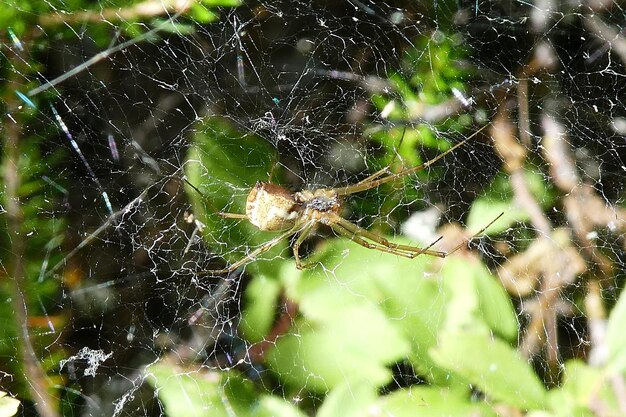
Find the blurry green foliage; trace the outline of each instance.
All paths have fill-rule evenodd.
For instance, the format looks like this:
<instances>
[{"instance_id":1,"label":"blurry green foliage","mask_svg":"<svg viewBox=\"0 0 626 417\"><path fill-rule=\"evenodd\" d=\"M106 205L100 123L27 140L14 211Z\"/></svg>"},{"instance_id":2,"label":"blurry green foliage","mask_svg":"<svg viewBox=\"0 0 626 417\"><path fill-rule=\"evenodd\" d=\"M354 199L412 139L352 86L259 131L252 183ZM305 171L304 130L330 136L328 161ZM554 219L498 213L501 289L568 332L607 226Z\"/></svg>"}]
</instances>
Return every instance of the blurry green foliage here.
<instances>
[{"instance_id":1,"label":"blurry green foliage","mask_svg":"<svg viewBox=\"0 0 626 417\"><path fill-rule=\"evenodd\" d=\"M288 333L280 337L267 354L266 363L284 386L285 397L302 396L304 390L327 395L316 416L369 416L373 410L398 416L447 416L499 415L494 405L503 405L543 416L593 415L589 409L593 398L599 398L619 415L617 399L605 382L614 371L610 364L602 370L577 361L569 361L564 370L564 385L547 391L528 361L520 356L515 347L519 335L517 319L509 297L495 277L479 262L452 256L444 262L424 256L411 260L371 251L344 239L331 239L316 257L319 264L311 270L297 271L292 261L275 261L280 267L278 280L284 288L286 297L299 305L299 313ZM266 329L278 308L277 281L260 274L254 276L247 304L261 302L261 307L252 306L244 311L241 328L252 341L261 339L254 322ZM382 395L379 389L392 381L389 365L407 359L418 374L428 381L429 385L415 385ZM268 400L267 395L257 391L255 399L243 408L237 408L238 415L256 415ZM274 411L275 416L302 415L294 406L277 397L271 397L283 407ZM618 342L622 332L616 327L609 326L608 338L613 339L620 354L624 346ZM222 385L203 392L221 392L231 378L230 373L222 373ZM249 389L239 385L243 392L228 394L238 398L249 398ZM482 392L490 401L485 401L473 394L470 386ZM619 306L610 321L623 320ZM193 373L186 373L183 378L199 378ZM267 290L268 299L263 300L263 290ZM368 259L367 267L363 268L363 259ZM211 401L203 403L212 409Z\"/></svg>"},{"instance_id":2,"label":"blurry green foliage","mask_svg":"<svg viewBox=\"0 0 626 417\"><path fill-rule=\"evenodd\" d=\"M607 329L607 343L609 360L608 361L608 366L611 371L617 373L626 373L626 332L624 332L624 323L626 323L626 291L622 291L617 303L613 308L609 317Z\"/></svg>"},{"instance_id":3,"label":"blurry green foliage","mask_svg":"<svg viewBox=\"0 0 626 417\"><path fill-rule=\"evenodd\" d=\"M506 230L517 223L528 221L529 217L528 213L516 205L510 179L507 174L499 172L482 194L472 203L467 222L467 229L475 231L479 230L500 214L505 214L484 233L487 235L496 235ZM529 167L523 172L530 191L537 202L545 209L552 207L556 201L556 194L553 188L542 173Z\"/></svg>"},{"instance_id":4,"label":"blurry green foliage","mask_svg":"<svg viewBox=\"0 0 626 417\"><path fill-rule=\"evenodd\" d=\"M387 81L391 86L390 92L373 94L371 100L382 116L400 127L384 130L373 129L369 134L371 140L382 145L385 152L381 155L374 156L370 164L377 169L390 165L396 171L406 167L417 166L425 161L419 151L423 147L433 149L438 153L443 152L451 147L445 136L453 133L467 135L473 124L472 116L463 113L450 117L444 117L432 122L424 121L425 114L435 107L455 98L455 94L464 94L467 89L466 85L471 76L471 71L460 62L467 56L467 51L460 38L438 30L429 35L420 36L401 64L401 70L390 75ZM411 202L420 201L422 197L418 187L415 183L416 179L423 182L437 174L437 170L432 167L413 175L399 180L393 185L382 186L383 194L389 196L391 187L401 187L404 192L392 194L383 201L375 200L371 203L364 203L360 210L363 214L376 215L382 210L389 212L401 202Z\"/></svg>"},{"instance_id":5,"label":"blurry green foliage","mask_svg":"<svg viewBox=\"0 0 626 417\"><path fill-rule=\"evenodd\" d=\"M252 281L247 288L244 295L244 305L243 318L240 323L239 330L249 341L254 343L262 341L269 332L274 322L275 311L278 304L282 286L279 281L263 274L258 274ZM282 261L277 263L282 265Z\"/></svg>"},{"instance_id":6,"label":"blurry green foliage","mask_svg":"<svg viewBox=\"0 0 626 417\"><path fill-rule=\"evenodd\" d=\"M84 0L63 1L61 5L54 2L10 0L0 3L0 27L7 29L19 39L31 41L33 30L38 24L42 24L41 18L48 16L63 16L63 21L58 21L56 25L52 25L44 19L46 31L54 31L56 35L64 36L73 40L77 34L66 24L83 27L86 20L84 15L79 18L72 19L80 13L92 12L97 16L102 16L103 8L112 11L134 10L134 13L119 13L124 19L117 18L115 13L106 14L106 18L91 20L88 27L90 40L100 47L105 48L111 44L111 20L118 20L119 27L124 35L133 38L143 35L149 29L159 26L159 31L180 34L194 33L197 24L207 24L215 22L220 18L215 9L219 7L236 7L242 4L242 0L204 0L194 1L189 10L184 14L194 21L190 24L179 23L160 17L151 15L147 16L141 15L140 8L132 9L148 2L144 0L108 0L103 3ZM45 41L42 37L40 46L45 46ZM146 20L151 24L145 25ZM48 39L55 39L52 35Z\"/></svg>"},{"instance_id":7,"label":"blurry green foliage","mask_svg":"<svg viewBox=\"0 0 626 417\"><path fill-rule=\"evenodd\" d=\"M453 372L476 386L487 395L493 399L523 410L532 409L544 409L546 404L546 390L528 362L519 356L518 352L510 345L498 339L492 339L488 335L464 331L441 334L437 346L430 353L439 365Z\"/></svg>"},{"instance_id":8,"label":"blurry green foliage","mask_svg":"<svg viewBox=\"0 0 626 417\"><path fill-rule=\"evenodd\" d=\"M449 35L441 31L435 31L429 36L422 36L415 41L414 48L407 52L405 59L401 65L402 71L391 75L388 79L393 88L393 96L377 94L372 96L373 103L390 121L413 121L422 118L427 107L440 104L454 97L455 93L466 93L466 84L471 75L471 70L460 63L468 54L461 38L455 35ZM451 129L464 120L463 116L458 116L462 119L445 117L441 125Z\"/></svg>"},{"instance_id":9,"label":"blurry green foliage","mask_svg":"<svg viewBox=\"0 0 626 417\"><path fill-rule=\"evenodd\" d=\"M343 238L330 241L319 257L320 266L303 272L297 271L287 262L280 273L287 297L299 305L301 316L294 324L293 335L281 338L269 355L270 365L285 382L293 387L302 386L321 392L347 380L367 379L377 386L389 383L391 375L385 366L407 358L419 374L432 382L447 385L450 381L448 372L435 364L428 352L436 345L439 333L443 331L475 331L481 334L499 333L513 341L516 336L517 323L513 308L505 292L499 287L495 278L483 267L478 266L472 274L463 261L450 258L443 269L438 270L433 259L424 256L411 260L369 250ZM299 365L288 373L284 367L294 363ZM459 317L472 317L464 323L459 322ZM364 259L368 259L367 269L362 267Z\"/></svg>"},{"instance_id":10,"label":"blurry green foliage","mask_svg":"<svg viewBox=\"0 0 626 417\"><path fill-rule=\"evenodd\" d=\"M307 392L324 399L315 414L319 416L368 416L373 412L402 416L448 416L498 415L496 404L542 416L591 415L591 395L599 395L614 410L618 410L615 395L605 384L610 372L622 372L624 346L618 324L624 321L621 299L610 319L608 338L613 358L605 372L574 361L566 363L563 386L547 390L528 361L520 356L515 346L520 337L517 317L510 298L496 277L479 260L452 256L443 261L425 256L410 260L364 248L346 239L328 239L312 256L316 267L298 272L293 261L271 255L272 261L253 262L246 267L253 277L246 290L239 331L251 343L262 342L270 333L283 297L298 305L298 313L287 333L280 336L265 354L265 363L280 383L285 398L300 398ZM271 170L273 150L256 137L238 133L221 121L211 118L198 133L187 163L187 175L202 190L204 197L189 189L196 213L208 223L204 233L209 244L230 243L235 249L258 246L275 234L261 234L249 223L222 219L213 214L220 210L243 212L245 197L255 180L267 180ZM475 231L504 211L505 216L488 229L486 234L494 235L529 219L527 214L515 208L509 178L499 173L482 197L473 202L468 226ZM308 410L277 397L239 385L240 393L232 392L233 397L255 399L237 406L237 415L261 415L269 403L274 403L273 416L298 416ZM393 382L391 364L407 362L426 383L381 394L381 388ZM555 194L540 172L529 170L526 174L533 196L547 209L557 202ZM220 382L205 391L222 395L220 404L231 404L222 393L233 374L225 371ZM201 400L209 409L220 409L213 398ZM229 261L237 260L243 253L223 255ZM164 393L158 397L165 403L175 401L175 396L166 401ZM197 378L194 373L186 373L184 378ZM398 141L400 132L396 129L393 133ZM480 391L488 401L474 393Z\"/></svg>"},{"instance_id":11,"label":"blurry green foliage","mask_svg":"<svg viewBox=\"0 0 626 417\"><path fill-rule=\"evenodd\" d=\"M571 360L565 363L563 381L560 387L552 389L548 393L549 408L553 412L549 415L558 417L579 416L596 416L590 405L601 403L605 408L606 415L623 415L620 409L619 399L614 387L614 381L619 378L619 374L615 374L606 367L597 367L591 366L579 360Z\"/></svg>"},{"instance_id":12,"label":"blurry green foliage","mask_svg":"<svg viewBox=\"0 0 626 417\"><path fill-rule=\"evenodd\" d=\"M72 26L80 25L81 36L104 48L111 45L111 39L119 36L118 29L126 36L139 36L160 24L159 32L171 30L179 34L190 33L196 26L184 24L170 24L171 28L166 27L167 19L153 16L142 16L137 6L146 0L110 0L102 3L85 0L72 0L60 2L10 0L0 3L0 39L7 45L0 60L0 94L5 124L19 124L18 137L11 141L3 137L3 148L0 171L4 176L7 166L15 166L20 186L16 196L6 196L5 184L0 183L0 214L4 214L0 228L0 257L3 269L0 275L0 353L3 382L11 380L12 384L3 387L23 399L31 398L29 377L44 380L48 387L62 388L65 382L59 374L59 362L66 354L55 341L59 333L48 331L49 326L64 327L66 317L57 304L62 281L45 275L47 266L56 264L63 256L62 245L66 224L58 206L67 196L63 187L64 179L58 168L68 154L63 150L49 151L51 137L59 133L56 125L39 114L40 109L46 109L58 90L53 89L30 99L24 93L34 87L38 78L49 70L35 58L55 54L59 50L49 50L51 41L76 40L77 32ZM21 258L25 271L25 280L17 286L14 277L1 275L10 272L15 254L12 247L14 236L8 236L5 202L7 198L18 200L23 220L20 225L20 238L24 240L25 252ZM195 23L208 23L216 20L215 7L235 7L241 2L233 0L199 0L189 13ZM27 373L21 361L23 346L20 334L22 328L29 328L29 338L36 355L43 356L38 362L42 372L50 375L34 375L32 367ZM19 317L11 302L23 296L28 317ZM0 399L0 415L4 416L8 406L12 404L6 396ZM17 95L22 102L20 107L14 106Z\"/></svg>"},{"instance_id":13,"label":"blurry green foliage","mask_svg":"<svg viewBox=\"0 0 626 417\"><path fill-rule=\"evenodd\" d=\"M267 363L286 387L288 395L302 394L304 388L327 396L317 412L318 416L366 416L374 409L400 416L423 415L471 416L475 414L496 416L497 412L488 404L503 404L523 410L536 410L547 416L584 415L590 396L604 377L602 371L571 361L566 369L566 382L562 387L546 390L529 363L519 355L513 345L519 336L516 316L508 296L494 276L479 262L473 264L459 257L450 257L442 265L438 260L425 257L409 260L371 251L344 239L332 239L317 257L320 264L312 270L297 271L292 261L282 261L279 279L288 298L299 305L300 313L289 332L280 338L268 353ZM406 358L431 385L410 386L382 396L378 390L392 380L388 365ZM276 285L262 275L256 275L250 286L256 288L254 300L261 301L263 288L269 289L269 300L263 308L252 308L244 312L242 323L265 321L260 315L274 316ZM258 393L257 400L239 415L254 415L264 397ZM491 402L484 402L472 395L469 386L477 387ZM611 391L604 388L599 394L613 405L616 401ZM297 415L292 406L283 404L285 411L273 415ZM367 268L363 268L363 259L369 259Z\"/></svg>"},{"instance_id":14,"label":"blurry green foliage","mask_svg":"<svg viewBox=\"0 0 626 417\"><path fill-rule=\"evenodd\" d=\"M20 185L18 195L23 216L20 233L25 241L25 252L22 260L26 277L20 288L21 294L24 298L32 323L28 326L33 330L31 340L36 347L45 346L53 342L57 335L41 332L41 325L47 330L48 320L56 321L59 326L64 320L55 303L60 287L58 280L44 276L46 265L58 262L63 255L60 247L64 237L66 222L58 213L58 204L65 196L56 188L44 180L60 163L66 153L62 148L46 155L42 149L44 138L36 134L24 138L20 145L20 152L18 161L11 161L4 157L0 162L0 172L5 172L5 164L16 163L20 178ZM22 325L11 301L18 294L14 294L15 287L12 278L0 280L0 299L5 300L0 305L0 357L11 358L21 358L19 335ZM21 361L3 361L2 370L16 376L11 389L18 393L20 398L28 398L29 396ZM0 258L9 265L13 260L12 245L13 237L9 236L5 216L0 224ZM64 358L63 352L51 349L48 356L51 360L46 363L42 363L44 370L58 371L57 361ZM0 202L4 203L6 190L3 185L0 189ZM63 177L54 177L55 183L63 183Z\"/></svg>"},{"instance_id":15,"label":"blurry green foliage","mask_svg":"<svg viewBox=\"0 0 626 417\"><path fill-rule=\"evenodd\" d=\"M163 404L166 415L171 416L202 417L230 417L234 416L243 417L304 417L303 413L287 401L279 397L260 392L251 382L236 372L232 371L215 372L211 371L196 371L184 370L171 363L159 362L147 368L148 381L154 388L159 400Z\"/></svg>"}]
</instances>

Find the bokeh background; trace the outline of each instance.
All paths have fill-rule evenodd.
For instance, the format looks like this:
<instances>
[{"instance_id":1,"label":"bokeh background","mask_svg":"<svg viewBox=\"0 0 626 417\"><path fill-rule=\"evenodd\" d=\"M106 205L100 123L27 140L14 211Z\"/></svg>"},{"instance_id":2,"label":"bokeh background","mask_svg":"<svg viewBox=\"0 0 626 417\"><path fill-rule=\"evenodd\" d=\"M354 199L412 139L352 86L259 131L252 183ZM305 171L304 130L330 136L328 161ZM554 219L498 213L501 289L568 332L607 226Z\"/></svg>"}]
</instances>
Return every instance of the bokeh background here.
<instances>
[{"instance_id":1,"label":"bokeh background","mask_svg":"<svg viewBox=\"0 0 626 417\"><path fill-rule=\"evenodd\" d=\"M53 1L0 2L2 145L0 193L0 416L159 416L521 416L626 416L625 262L626 110L624 103L626 57L625 14L621 1L317 1L311 0L252 2L231 0ZM364 248L322 226L301 247L313 267L297 271L288 240L229 274L210 272L236 262L273 237L244 221L219 217L220 211L243 213L247 194L258 180L279 184L291 191L351 185L386 167L389 174L432 160L466 138L467 142L423 170L344 199L343 217L394 242L425 247L442 237L432 249L447 251L472 238L451 256L408 259Z\"/></svg>"}]
</instances>

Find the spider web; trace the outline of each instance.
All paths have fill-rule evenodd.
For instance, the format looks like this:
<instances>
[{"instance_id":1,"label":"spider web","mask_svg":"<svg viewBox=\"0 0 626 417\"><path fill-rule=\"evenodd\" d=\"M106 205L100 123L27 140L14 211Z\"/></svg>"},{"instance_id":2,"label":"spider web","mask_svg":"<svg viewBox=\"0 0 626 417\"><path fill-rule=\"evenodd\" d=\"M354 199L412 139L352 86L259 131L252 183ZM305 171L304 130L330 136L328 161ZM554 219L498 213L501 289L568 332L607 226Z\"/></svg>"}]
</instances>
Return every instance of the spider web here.
<instances>
[{"instance_id":1,"label":"spider web","mask_svg":"<svg viewBox=\"0 0 626 417\"><path fill-rule=\"evenodd\" d=\"M585 410L594 415L626 415L625 366L619 326L623 316L626 144L624 9L617 2L451 2L283 1L238 3L194 1L191 9L173 3L96 1L85 11L65 2L46 2L37 41L13 35L4 45L8 55L26 56L20 45L45 45L32 53L46 71L16 69L22 105L14 114L31 114L26 129L43 158L29 175L39 182L40 211L59 226L52 235L26 222L24 231L57 243L44 246L26 277L48 289L33 290L25 305L37 359L49 378L61 414L98 415L416 415L429 409L436 415L495 415L496 410L542 410L549 416ZM220 218L218 212L244 213L247 194L257 181L279 183L291 191L354 184L388 165L388 174L432 159L484 127L474 138L421 172L345 198L343 216L356 224L397 243L425 247L442 237L433 249L447 251L504 213L488 230L450 257L406 259L362 247L320 226L301 249L315 267L298 272L287 240L228 275L206 273L232 264L275 236L240 220ZM43 411L32 390L34 373L20 377L8 362L20 360L17 351L1 359L0 387L23 402L26 414ZM6 346L20 346L20 336L6 333ZM10 271L12 248L8 242L3 269ZM157 7L145 16L138 4ZM578 377L590 383L572 388ZM550 402L564 398L561 410ZM2 214L11 214L3 199ZM572 400L588 394L592 400Z\"/></svg>"}]
</instances>

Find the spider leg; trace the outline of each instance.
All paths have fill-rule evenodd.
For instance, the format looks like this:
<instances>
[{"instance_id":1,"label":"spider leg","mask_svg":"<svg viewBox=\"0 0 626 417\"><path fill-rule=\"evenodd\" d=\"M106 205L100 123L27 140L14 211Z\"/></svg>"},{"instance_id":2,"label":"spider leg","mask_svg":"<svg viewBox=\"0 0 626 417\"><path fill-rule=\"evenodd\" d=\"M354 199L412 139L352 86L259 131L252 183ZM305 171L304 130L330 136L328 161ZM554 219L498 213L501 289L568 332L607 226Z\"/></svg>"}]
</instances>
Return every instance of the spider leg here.
<instances>
[{"instance_id":1,"label":"spider leg","mask_svg":"<svg viewBox=\"0 0 626 417\"><path fill-rule=\"evenodd\" d=\"M310 223L301 230L300 234L296 240L292 247L297 269L306 269L309 265L302 262L299 253L299 247L309 235L312 229L315 227L316 223Z\"/></svg>"},{"instance_id":2,"label":"spider leg","mask_svg":"<svg viewBox=\"0 0 626 417\"><path fill-rule=\"evenodd\" d=\"M331 228L338 234L345 237L362 246L368 249L378 250L384 252L396 255L405 257L411 259L415 258L420 253L411 253L376 243L369 242L360 236L346 229L337 223L331 225Z\"/></svg>"},{"instance_id":3,"label":"spider leg","mask_svg":"<svg viewBox=\"0 0 626 417\"><path fill-rule=\"evenodd\" d=\"M468 244L475 238L481 235L493 224L504 215L504 212L502 212L492 220L484 227L474 234L468 238L464 240L451 250L452 251L447 252L447 255L452 254L463 246Z\"/></svg>"},{"instance_id":4,"label":"spider leg","mask_svg":"<svg viewBox=\"0 0 626 417\"><path fill-rule=\"evenodd\" d=\"M337 216L336 220L339 225L354 235L358 235L377 243L385 247L392 249L410 253L412 258L422 254L443 258L447 256L449 253L429 249L434 245L443 238L439 238L425 248L421 248L416 246L397 244L390 242L385 238L377 234L360 227L339 216Z\"/></svg>"},{"instance_id":5,"label":"spider leg","mask_svg":"<svg viewBox=\"0 0 626 417\"><path fill-rule=\"evenodd\" d=\"M370 182L381 176L386 173L390 173L389 169L391 168L395 159L399 154L396 152L390 163L385 167L367 177L355 184L355 185L359 185ZM404 139L406 131L406 125L402 132L400 142L397 147L400 148Z\"/></svg>"},{"instance_id":6,"label":"spider leg","mask_svg":"<svg viewBox=\"0 0 626 417\"><path fill-rule=\"evenodd\" d=\"M221 217L223 218L244 219L244 220L249 218L244 214L232 213L229 213L220 211L216 213ZM200 195L204 198L203 199L210 203L210 202L202 191L201 191L193 184L188 180L184 177L184 181L194 190Z\"/></svg>"},{"instance_id":7,"label":"spider leg","mask_svg":"<svg viewBox=\"0 0 626 417\"><path fill-rule=\"evenodd\" d=\"M426 168L433 164L451 152L462 146L487 127L489 125L486 125L481 128L462 141L451 147L451 148L432 159L420 165L413 167L404 169L394 174L379 178L380 175L367 182L365 180L353 185L334 189L339 196L347 195L367 190L388 182L394 181L407 175L409 175Z\"/></svg>"},{"instance_id":8,"label":"spider leg","mask_svg":"<svg viewBox=\"0 0 626 417\"><path fill-rule=\"evenodd\" d=\"M223 218L242 219L246 220L248 218L246 214L231 213L223 212L219 212L218 215Z\"/></svg>"},{"instance_id":9,"label":"spider leg","mask_svg":"<svg viewBox=\"0 0 626 417\"><path fill-rule=\"evenodd\" d=\"M389 172L389 170L391 167L391 165L387 165L387 166L376 172L367 177L355 184L354 185L356 186L371 182L372 181L378 178L384 174Z\"/></svg>"},{"instance_id":10,"label":"spider leg","mask_svg":"<svg viewBox=\"0 0 626 417\"><path fill-rule=\"evenodd\" d=\"M263 244L240 260L234 263L228 267L220 270L208 270L203 272L202 275L213 274L227 274L248 263L255 260L256 257L268 251L277 244L300 230L303 226L297 225L292 228Z\"/></svg>"},{"instance_id":11,"label":"spider leg","mask_svg":"<svg viewBox=\"0 0 626 417\"><path fill-rule=\"evenodd\" d=\"M484 227L470 237L462 241L456 246L447 252L433 250L429 249L443 238L439 238L425 248L421 248L414 246L398 244L393 243L381 236L358 226L339 216L334 220L342 227L355 235L359 235L386 247L406 252L413 252L413 257L423 254L437 257L444 258L452 254L464 246L468 244L475 238L480 235L501 217L505 213L501 213Z\"/></svg>"}]
</instances>

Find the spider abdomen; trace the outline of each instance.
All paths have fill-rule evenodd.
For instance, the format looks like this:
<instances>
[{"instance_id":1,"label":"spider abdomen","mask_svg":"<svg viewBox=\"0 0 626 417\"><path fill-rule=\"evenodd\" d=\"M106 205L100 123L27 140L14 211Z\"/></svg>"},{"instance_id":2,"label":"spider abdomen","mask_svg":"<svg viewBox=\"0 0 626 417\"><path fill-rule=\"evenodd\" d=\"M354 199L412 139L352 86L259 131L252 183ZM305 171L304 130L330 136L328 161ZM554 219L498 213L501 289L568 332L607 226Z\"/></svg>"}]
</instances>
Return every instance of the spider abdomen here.
<instances>
[{"instance_id":1,"label":"spider abdomen","mask_svg":"<svg viewBox=\"0 0 626 417\"><path fill-rule=\"evenodd\" d=\"M255 226L261 230L268 231L278 231L287 229L293 227L299 215L299 206L295 200L294 195L285 188L274 184L258 182L250 192L247 199L246 208L246 214L250 222Z\"/></svg>"}]
</instances>

